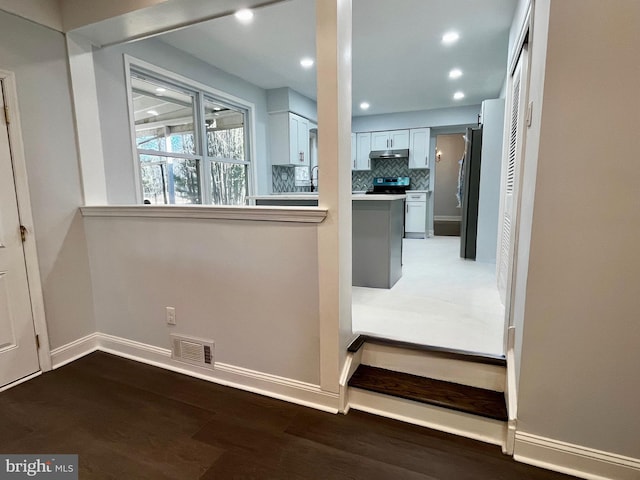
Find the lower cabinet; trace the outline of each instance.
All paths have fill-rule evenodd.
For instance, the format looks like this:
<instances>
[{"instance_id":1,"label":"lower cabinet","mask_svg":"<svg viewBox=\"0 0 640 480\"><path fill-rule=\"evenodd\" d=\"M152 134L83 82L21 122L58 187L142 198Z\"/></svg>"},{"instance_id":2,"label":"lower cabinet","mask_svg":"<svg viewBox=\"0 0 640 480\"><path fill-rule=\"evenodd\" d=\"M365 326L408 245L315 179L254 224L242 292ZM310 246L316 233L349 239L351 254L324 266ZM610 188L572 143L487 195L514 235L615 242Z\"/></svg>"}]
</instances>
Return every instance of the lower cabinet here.
<instances>
[{"instance_id":1,"label":"lower cabinet","mask_svg":"<svg viewBox=\"0 0 640 480\"><path fill-rule=\"evenodd\" d=\"M427 201L427 193L415 193L407 192L405 204L405 237L422 238L426 238Z\"/></svg>"}]
</instances>

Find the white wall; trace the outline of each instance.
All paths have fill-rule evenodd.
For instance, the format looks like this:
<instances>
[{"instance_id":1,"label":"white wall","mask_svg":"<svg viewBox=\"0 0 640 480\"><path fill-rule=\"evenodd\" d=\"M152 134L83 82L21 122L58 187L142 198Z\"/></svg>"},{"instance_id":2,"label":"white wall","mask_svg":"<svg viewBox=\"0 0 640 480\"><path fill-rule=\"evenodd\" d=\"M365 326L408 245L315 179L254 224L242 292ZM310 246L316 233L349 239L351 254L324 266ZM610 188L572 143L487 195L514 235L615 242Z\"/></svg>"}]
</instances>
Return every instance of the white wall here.
<instances>
[{"instance_id":1,"label":"white wall","mask_svg":"<svg viewBox=\"0 0 640 480\"><path fill-rule=\"evenodd\" d=\"M55 348L95 331L91 299L92 293L85 236L82 220L77 211L82 202L69 82L65 40L62 34L0 11L0 68L15 72L29 182L45 308L51 346Z\"/></svg>"},{"instance_id":2,"label":"white wall","mask_svg":"<svg viewBox=\"0 0 640 480\"><path fill-rule=\"evenodd\" d=\"M637 342L640 337L640 256L637 251L640 234L640 205L638 194L640 165L636 158L640 146L636 119L640 101L637 91L640 63L635 60L640 39L640 4L635 0L604 2L597 0L539 0L536 4L534 50L543 45L545 10L550 9L544 77L534 52L532 87L534 94L534 129L539 129L536 187L533 210L518 401L518 431L640 459L638 400L640 396L640 349ZM544 97L540 97L540 81L544 81Z\"/></svg>"},{"instance_id":3,"label":"white wall","mask_svg":"<svg viewBox=\"0 0 640 480\"><path fill-rule=\"evenodd\" d=\"M480 105L458 107L416 111L378 115L358 116L354 116L352 120L352 126L353 132L361 132L424 127L437 127L454 126L472 124L477 124L477 116L480 112Z\"/></svg>"},{"instance_id":4,"label":"white wall","mask_svg":"<svg viewBox=\"0 0 640 480\"><path fill-rule=\"evenodd\" d=\"M132 151L125 83L123 54L127 54L254 103L256 108L255 126L256 130L255 161L258 167L258 194L266 194L270 192L270 167L268 161L266 91L235 76L231 75L156 39L150 39L120 46L108 47L94 51L94 60L104 152L108 199L110 204L128 204L135 203L135 191L136 187L133 176L134 164L132 158Z\"/></svg>"},{"instance_id":5,"label":"white wall","mask_svg":"<svg viewBox=\"0 0 640 480\"><path fill-rule=\"evenodd\" d=\"M478 222L476 246L476 261L485 262L495 262L497 245L500 201L500 186L502 159L505 102L503 98L483 101L483 133L480 184L478 212Z\"/></svg>"},{"instance_id":6,"label":"white wall","mask_svg":"<svg viewBox=\"0 0 640 480\"><path fill-rule=\"evenodd\" d=\"M295 224L265 222L144 218L107 218L85 217L93 283L97 330L101 332L169 349L169 332L214 339L216 361L315 384L319 384L319 349L317 227L313 224ZM165 317L165 306L176 307L177 327L167 327Z\"/></svg>"},{"instance_id":7,"label":"white wall","mask_svg":"<svg viewBox=\"0 0 640 480\"><path fill-rule=\"evenodd\" d=\"M285 112L290 111L310 120L317 123L317 105L315 101L288 87L282 87L280 88L267 90L267 111L270 113Z\"/></svg>"}]
</instances>

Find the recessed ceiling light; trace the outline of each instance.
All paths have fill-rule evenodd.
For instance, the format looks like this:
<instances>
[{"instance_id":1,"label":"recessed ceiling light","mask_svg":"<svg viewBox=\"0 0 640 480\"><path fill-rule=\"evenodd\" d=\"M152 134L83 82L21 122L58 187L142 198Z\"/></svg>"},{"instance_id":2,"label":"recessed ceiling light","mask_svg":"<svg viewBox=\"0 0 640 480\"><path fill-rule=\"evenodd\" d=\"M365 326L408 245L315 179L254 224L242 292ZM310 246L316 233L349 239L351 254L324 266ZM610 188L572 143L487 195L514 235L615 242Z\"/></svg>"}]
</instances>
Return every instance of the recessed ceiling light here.
<instances>
[{"instance_id":1,"label":"recessed ceiling light","mask_svg":"<svg viewBox=\"0 0 640 480\"><path fill-rule=\"evenodd\" d=\"M363 102L360 104L360 108L363 110L367 110L370 106L371 105L367 102Z\"/></svg>"},{"instance_id":2,"label":"recessed ceiling light","mask_svg":"<svg viewBox=\"0 0 640 480\"><path fill-rule=\"evenodd\" d=\"M148 114L153 116L157 116L160 114L155 110L150 110L146 112L148 113Z\"/></svg>"},{"instance_id":3,"label":"recessed ceiling light","mask_svg":"<svg viewBox=\"0 0 640 480\"><path fill-rule=\"evenodd\" d=\"M157 87L155 90L156 92L161 93L166 92L166 89L161 87Z\"/></svg>"},{"instance_id":4,"label":"recessed ceiling light","mask_svg":"<svg viewBox=\"0 0 640 480\"><path fill-rule=\"evenodd\" d=\"M463 74L461 70L456 68L454 69L452 69L449 73L449 78L454 79L460 78L462 75Z\"/></svg>"},{"instance_id":5,"label":"recessed ceiling light","mask_svg":"<svg viewBox=\"0 0 640 480\"><path fill-rule=\"evenodd\" d=\"M442 43L446 45L450 45L454 43L459 39L459 35L458 33L454 31L450 31L450 32L445 33L442 38Z\"/></svg>"},{"instance_id":6,"label":"recessed ceiling light","mask_svg":"<svg viewBox=\"0 0 640 480\"><path fill-rule=\"evenodd\" d=\"M248 9L240 9L242 10L238 10L235 14L236 19L242 23L247 24L251 22L254 16L254 14L252 10Z\"/></svg>"},{"instance_id":7,"label":"recessed ceiling light","mask_svg":"<svg viewBox=\"0 0 640 480\"><path fill-rule=\"evenodd\" d=\"M465 96L465 94L463 92L459 91L455 93L454 92L453 98L456 100L460 100L464 98Z\"/></svg>"},{"instance_id":8,"label":"recessed ceiling light","mask_svg":"<svg viewBox=\"0 0 640 480\"><path fill-rule=\"evenodd\" d=\"M223 109L220 107L214 107L213 110L216 111L220 111Z\"/></svg>"},{"instance_id":9,"label":"recessed ceiling light","mask_svg":"<svg viewBox=\"0 0 640 480\"><path fill-rule=\"evenodd\" d=\"M311 68L314 64L314 60L312 58L306 57L300 60L300 64L303 68L307 69Z\"/></svg>"}]
</instances>

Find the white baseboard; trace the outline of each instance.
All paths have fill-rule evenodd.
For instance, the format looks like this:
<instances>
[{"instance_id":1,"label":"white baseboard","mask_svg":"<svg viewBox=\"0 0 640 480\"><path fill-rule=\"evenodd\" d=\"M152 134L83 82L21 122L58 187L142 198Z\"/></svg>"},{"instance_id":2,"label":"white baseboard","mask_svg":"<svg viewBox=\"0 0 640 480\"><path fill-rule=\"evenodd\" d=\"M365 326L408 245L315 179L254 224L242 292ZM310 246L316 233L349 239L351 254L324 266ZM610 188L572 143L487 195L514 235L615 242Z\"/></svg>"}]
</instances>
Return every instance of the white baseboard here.
<instances>
[{"instance_id":1,"label":"white baseboard","mask_svg":"<svg viewBox=\"0 0 640 480\"><path fill-rule=\"evenodd\" d=\"M82 357L98 349L98 333L93 333L50 351L51 355L52 369L56 369Z\"/></svg>"},{"instance_id":2,"label":"white baseboard","mask_svg":"<svg viewBox=\"0 0 640 480\"><path fill-rule=\"evenodd\" d=\"M349 392L348 382L351 377L359 366L361 362L363 349L361 347L357 352L348 352L339 381L340 395L340 406L339 411L344 414L348 413L350 407L349 406L348 396Z\"/></svg>"},{"instance_id":3,"label":"white baseboard","mask_svg":"<svg viewBox=\"0 0 640 480\"><path fill-rule=\"evenodd\" d=\"M640 479L640 459L633 458L576 445L522 432L516 432L515 443L514 459L521 462L590 480L635 480Z\"/></svg>"},{"instance_id":4,"label":"white baseboard","mask_svg":"<svg viewBox=\"0 0 640 480\"><path fill-rule=\"evenodd\" d=\"M53 368L58 368L96 350L101 351L216 383L333 413L337 413L339 409L339 394L322 391L320 386L228 364L216 362L213 370L202 368L177 361L172 359L170 350L102 333L94 333L51 351Z\"/></svg>"},{"instance_id":5,"label":"white baseboard","mask_svg":"<svg viewBox=\"0 0 640 480\"><path fill-rule=\"evenodd\" d=\"M503 446L505 442L507 423L491 419L404 399L380 394L356 388L349 388L349 404L350 408L401 421L442 431L492 444Z\"/></svg>"},{"instance_id":6,"label":"white baseboard","mask_svg":"<svg viewBox=\"0 0 640 480\"><path fill-rule=\"evenodd\" d=\"M434 216L434 221L445 222L460 222L461 220L461 216L436 215L438 216Z\"/></svg>"}]
</instances>

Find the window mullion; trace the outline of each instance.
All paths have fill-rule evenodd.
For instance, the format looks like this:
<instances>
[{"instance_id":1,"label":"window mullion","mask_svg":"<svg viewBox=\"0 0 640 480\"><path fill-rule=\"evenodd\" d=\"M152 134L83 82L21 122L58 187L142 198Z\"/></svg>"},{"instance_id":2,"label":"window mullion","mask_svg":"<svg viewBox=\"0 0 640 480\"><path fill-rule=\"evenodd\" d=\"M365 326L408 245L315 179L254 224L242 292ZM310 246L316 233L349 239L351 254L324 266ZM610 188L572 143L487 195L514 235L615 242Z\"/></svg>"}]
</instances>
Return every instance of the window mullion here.
<instances>
[{"instance_id":1,"label":"window mullion","mask_svg":"<svg viewBox=\"0 0 640 480\"><path fill-rule=\"evenodd\" d=\"M196 93L196 115L198 128L194 127L194 132L197 132L198 140L198 147L202 156L200 181L202 196L202 203L206 205L211 204L211 176L210 161L208 157L207 146L207 138L205 118L204 95L202 91Z\"/></svg>"}]
</instances>

